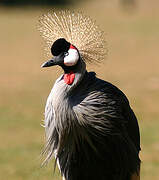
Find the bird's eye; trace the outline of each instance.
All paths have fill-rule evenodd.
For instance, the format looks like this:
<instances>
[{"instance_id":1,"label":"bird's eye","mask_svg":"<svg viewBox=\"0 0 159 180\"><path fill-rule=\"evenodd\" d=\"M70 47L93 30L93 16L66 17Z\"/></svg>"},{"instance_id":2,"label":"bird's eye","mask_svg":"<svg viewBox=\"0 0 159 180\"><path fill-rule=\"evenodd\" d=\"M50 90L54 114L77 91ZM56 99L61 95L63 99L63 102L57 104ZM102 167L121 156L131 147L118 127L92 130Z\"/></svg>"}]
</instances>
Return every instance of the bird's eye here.
<instances>
[{"instance_id":1,"label":"bird's eye","mask_svg":"<svg viewBox=\"0 0 159 180\"><path fill-rule=\"evenodd\" d=\"M64 52L64 56L68 56L70 54L68 52Z\"/></svg>"}]
</instances>

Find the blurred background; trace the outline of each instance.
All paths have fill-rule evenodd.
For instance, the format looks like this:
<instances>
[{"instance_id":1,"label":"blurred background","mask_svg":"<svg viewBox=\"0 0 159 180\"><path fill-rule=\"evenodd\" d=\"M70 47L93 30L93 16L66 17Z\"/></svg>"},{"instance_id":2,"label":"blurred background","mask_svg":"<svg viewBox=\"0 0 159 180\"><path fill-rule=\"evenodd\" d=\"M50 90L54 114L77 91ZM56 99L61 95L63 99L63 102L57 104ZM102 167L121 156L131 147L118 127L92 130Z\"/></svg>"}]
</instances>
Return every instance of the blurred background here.
<instances>
[{"instance_id":1,"label":"blurred background","mask_svg":"<svg viewBox=\"0 0 159 180\"><path fill-rule=\"evenodd\" d=\"M41 69L40 66L47 58L44 53L44 43L37 30L38 17L51 9L59 10L68 8L75 11L79 10L90 16L97 21L97 23L105 32L109 52L105 62L100 66L89 65L87 69L96 71L98 76L116 85L128 96L130 103L138 118L141 132L141 146L142 150L140 156L142 161L141 170L141 180L159 180L159 82L159 0L97 0L38 0L1 0L0 3L0 141L0 180L56 180L61 179L58 171L53 175L53 161L47 167L41 168L41 160L40 155L44 142L44 130L41 126L46 99L56 78L60 75L61 70L56 68Z\"/></svg>"}]
</instances>

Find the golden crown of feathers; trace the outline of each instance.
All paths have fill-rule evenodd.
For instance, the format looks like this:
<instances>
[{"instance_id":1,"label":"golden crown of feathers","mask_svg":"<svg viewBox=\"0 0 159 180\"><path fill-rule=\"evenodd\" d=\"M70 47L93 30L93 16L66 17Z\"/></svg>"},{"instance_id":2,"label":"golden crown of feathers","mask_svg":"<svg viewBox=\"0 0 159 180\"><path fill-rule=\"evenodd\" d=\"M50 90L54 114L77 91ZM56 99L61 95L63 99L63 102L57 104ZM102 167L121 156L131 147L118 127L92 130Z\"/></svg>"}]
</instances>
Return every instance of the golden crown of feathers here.
<instances>
[{"instance_id":1,"label":"golden crown of feathers","mask_svg":"<svg viewBox=\"0 0 159 180\"><path fill-rule=\"evenodd\" d=\"M105 45L104 34L96 24L90 17L86 16L81 13L77 12L72 12L68 10L64 10L56 12L52 11L47 14L42 15L39 19L39 23L38 28L42 35L42 36L46 41L46 45L47 54L51 54L50 49L54 41L55 41L60 38L64 38L78 49L84 61L89 62L99 62L103 60L105 56L106 52L106 50L104 46Z\"/></svg>"}]
</instances>

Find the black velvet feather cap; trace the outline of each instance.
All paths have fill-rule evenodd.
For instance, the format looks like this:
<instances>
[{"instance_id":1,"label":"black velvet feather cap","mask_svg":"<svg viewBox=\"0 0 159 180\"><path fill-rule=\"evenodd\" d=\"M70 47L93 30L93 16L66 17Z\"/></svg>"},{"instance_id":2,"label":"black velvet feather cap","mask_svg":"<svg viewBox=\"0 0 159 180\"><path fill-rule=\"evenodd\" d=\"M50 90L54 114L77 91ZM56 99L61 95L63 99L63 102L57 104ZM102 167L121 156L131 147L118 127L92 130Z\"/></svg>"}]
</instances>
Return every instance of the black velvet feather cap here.
<instances>
[{"instance_id":1,"label":"black velvet feather cap","mask_svg":"<svg viewBox=\"0 0 159 180\"><path fill-rule=\"evenodd\" d=\"M57 56L63 52L67 52L69 50L70 44L71 43L67 42L64 38L60 38L56 40L53 44L51 48L51 52L53 56Z\"/></svg>"}]
</instances>

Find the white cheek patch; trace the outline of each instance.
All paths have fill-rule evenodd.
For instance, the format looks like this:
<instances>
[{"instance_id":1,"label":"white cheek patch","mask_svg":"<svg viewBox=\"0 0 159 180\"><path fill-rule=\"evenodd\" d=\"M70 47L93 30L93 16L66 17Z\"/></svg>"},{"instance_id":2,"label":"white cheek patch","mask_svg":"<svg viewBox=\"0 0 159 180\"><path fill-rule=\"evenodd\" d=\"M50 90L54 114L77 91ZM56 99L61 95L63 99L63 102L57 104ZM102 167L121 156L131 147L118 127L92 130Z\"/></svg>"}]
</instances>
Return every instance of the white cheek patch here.
<instances>
[{"instance_id":1,"label":"white cheek patch","mask_svg":"<svg viewBox=\"0 0 159 180\"><path fill-rule=\"evenodd\" d=\"M67 66L71 66L75 65L78 61L79 57L78 51L75 49L69 49L68 52L68 57L67 55L64 59L64 64Z\"/></svg>"}]
</instances>

